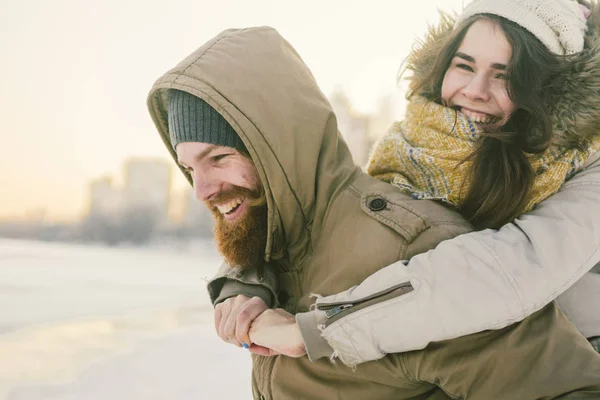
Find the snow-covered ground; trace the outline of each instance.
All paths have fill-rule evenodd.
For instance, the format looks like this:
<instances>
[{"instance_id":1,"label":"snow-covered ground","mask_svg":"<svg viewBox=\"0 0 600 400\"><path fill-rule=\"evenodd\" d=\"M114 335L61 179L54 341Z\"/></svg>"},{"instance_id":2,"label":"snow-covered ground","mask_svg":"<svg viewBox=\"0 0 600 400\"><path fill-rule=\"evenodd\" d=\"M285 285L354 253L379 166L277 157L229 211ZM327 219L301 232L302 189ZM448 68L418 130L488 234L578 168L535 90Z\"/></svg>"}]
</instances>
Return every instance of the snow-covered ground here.
<instances>
[{"instance_id":1,"label":"snow-covered ground","mask_svg":"<svg viewBox=\"0 0 600 400\"><path fill-rule=\"evenodd\" d=\"M212 328L212 311L205 288L205 280L213 275L220 263L218 256L208 242L192 253L177 251L142 249L119 249L8 240L0 239L0 400L135 399L202 399L207 398L240 399L251 398L250 381L250 357L246 351L221 342Z\"/></svg>"}]
</instances>

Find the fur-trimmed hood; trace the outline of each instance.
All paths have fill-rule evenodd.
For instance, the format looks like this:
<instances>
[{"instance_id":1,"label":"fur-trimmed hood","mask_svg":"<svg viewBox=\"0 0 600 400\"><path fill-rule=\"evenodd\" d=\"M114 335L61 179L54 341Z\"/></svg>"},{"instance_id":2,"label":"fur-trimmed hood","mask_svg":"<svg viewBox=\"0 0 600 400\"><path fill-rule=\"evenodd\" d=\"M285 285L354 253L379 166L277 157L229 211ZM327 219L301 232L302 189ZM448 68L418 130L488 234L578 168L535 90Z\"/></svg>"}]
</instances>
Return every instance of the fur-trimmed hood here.
<instances>
[{"instance_id":1,"label":"fur-trimmed hood","mask_svg":"<svg viewBox=\"0 0 600 400\"><path fill-rule=\"evenodd\" d=\"M591 5L591 14L588 19L588 28L583 52L571 57L567 62L571 64L567 71L552 82L552 86L549 90L551 112L554 130L554 144L571 147L600 133L600 4L595 0ZM440 23L436 26L431 26L425 38L414 46L407 60L406 70L411 72L410 80L414 77L420 77L430 73L440 52L453 29L456 16L442 13Z\"/></svg>"}]
</instances>

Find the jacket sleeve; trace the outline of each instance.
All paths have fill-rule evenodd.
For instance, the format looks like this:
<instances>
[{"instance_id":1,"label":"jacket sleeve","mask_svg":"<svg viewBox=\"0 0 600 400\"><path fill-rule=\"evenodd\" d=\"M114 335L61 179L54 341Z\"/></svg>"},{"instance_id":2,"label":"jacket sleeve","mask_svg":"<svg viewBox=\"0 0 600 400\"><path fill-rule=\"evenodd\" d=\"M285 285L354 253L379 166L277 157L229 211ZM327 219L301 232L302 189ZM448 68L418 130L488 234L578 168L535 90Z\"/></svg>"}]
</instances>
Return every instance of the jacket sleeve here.
<instances>
[{"instance_id":1,"label":"jacket sleeve","mask_svg":"<svg viewBox=\"0 0 600 400\"><path fill-rule=\"evenodd\" d=\"M215 306L226 299L241 294L251 297L261 297L270 308L276 306L277 300L278 282L277 275L271 266L267 264L259 268L250 268L240 271L231 267L224 262L214 278L208 282L207 289L212 302Z\"/></svg>"},{"instance_id":2,"label":"jacket sleeve","mask_svg":"<svg viewBox=\"0 0 600 400\"><path fill-rule=\"evenodd\" d=\"M409 262L401 261L379 270L359 285L339 294L319 298L313 311L296 315L296 320L304 337L308 355L312 360L324 356L338 356L346 365L354 365L383 357L387 353L403 352L425 348L429 343L450 339L490 329L499 329L521 320L548 304L577 281L600 260L600 159L596 156L594 162L563 185L559 191L530 212L497 230L487 230L464 234L443 242L435 249L413 257ZM411 288L400 293L393 289L403 286Z\"/></svg>"}]
</instances>

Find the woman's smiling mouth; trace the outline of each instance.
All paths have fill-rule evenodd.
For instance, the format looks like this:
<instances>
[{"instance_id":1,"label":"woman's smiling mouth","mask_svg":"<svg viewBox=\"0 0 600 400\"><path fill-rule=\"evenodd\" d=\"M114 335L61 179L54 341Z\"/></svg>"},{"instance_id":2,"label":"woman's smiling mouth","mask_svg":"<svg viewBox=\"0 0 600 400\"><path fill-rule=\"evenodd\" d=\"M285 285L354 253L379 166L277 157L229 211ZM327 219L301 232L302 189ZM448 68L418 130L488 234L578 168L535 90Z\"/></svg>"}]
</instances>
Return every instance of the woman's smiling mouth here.
<instances>
[{"instance_id":1,"label":"woman's smiling mouth","mask_svg":"<svg viewBox=\"0 0 600 400\"><path fill-rule=\"evenodd\" d=\"M495 122L499 120L500 118L496 116L483 112L465 107L461 106L453 106L452 108L462 113L466 116L473 122L484 124L490 124Z\"/></svg>"}]
</instances>

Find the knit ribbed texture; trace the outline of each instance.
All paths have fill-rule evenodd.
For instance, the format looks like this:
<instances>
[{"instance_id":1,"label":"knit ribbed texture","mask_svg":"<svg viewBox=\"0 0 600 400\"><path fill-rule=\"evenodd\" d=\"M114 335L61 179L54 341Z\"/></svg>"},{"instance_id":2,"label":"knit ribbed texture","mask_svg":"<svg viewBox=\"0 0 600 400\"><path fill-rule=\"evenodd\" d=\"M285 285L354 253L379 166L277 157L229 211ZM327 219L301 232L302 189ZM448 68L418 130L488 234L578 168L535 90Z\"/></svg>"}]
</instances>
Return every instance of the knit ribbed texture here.
<instances>
[{"instance_id":1,"label":"knit ribbed texture","mask_svg":"<svg viewBox=\"0 0 600 400\"><path fill-rule=\"evenodd\" d=\"M168 116L168 122L171 144L174 149L180 142L198 142L207 143L235 148L241 151L246 151L246 147L235 131L222 115L202 99L183 91L173 89L169 91Z\"/></svg>"},{"instance_id":2,"label":"knit ribbed texture","mask_svg":"<svg viewBox=\"0 0 600 400\"><path fill-rule=\"evenodd\" d=\"M529 31L534 35L552 52L559 55L567 55L574 54L583 50L586 27L586 18L577 1L573 0L473 0L465 9L456 21L457 25L474 15L485 14L491 14L503 17L521 26Z\"/></svg>"}]
</instances>

